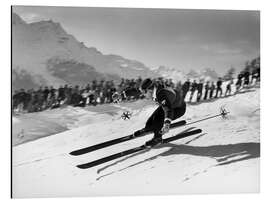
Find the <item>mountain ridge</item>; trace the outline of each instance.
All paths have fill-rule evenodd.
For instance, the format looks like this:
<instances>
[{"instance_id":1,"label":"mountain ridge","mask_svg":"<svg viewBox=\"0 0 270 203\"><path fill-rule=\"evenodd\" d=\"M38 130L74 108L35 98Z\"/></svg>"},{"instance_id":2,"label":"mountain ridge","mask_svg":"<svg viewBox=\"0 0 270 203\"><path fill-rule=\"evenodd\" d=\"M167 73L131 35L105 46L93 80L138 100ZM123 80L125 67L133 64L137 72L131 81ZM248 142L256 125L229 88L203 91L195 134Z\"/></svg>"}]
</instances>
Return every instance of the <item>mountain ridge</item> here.
<instances>
[{"instance_id":1,"label":"mountain ridge","mask_svg":"<svg viewBox=\"0 0 270 203\"><path fill-rule=\"evenodd\" d=\"M49 20L43 20L38 22L26 23L17 13L12 13L12 70L13 76L12 81L13 85L13 89L26 88L30 87L35 88L39 86L51 85L56 86L67 84L74 85L85 85L93 80L99 80L103 79L120 81L121 78L135 78L139 76L146 78L162 77L171 79L175 82L182 81L182 82L188 78L193 79L204 78L207 80L216 80L218 76L214 70L208 68L202 71L191 71L187 73L181 70L164 66L160 66L157 68L152 68L148 67L143 63L137 60L132 59L128 59L116 54L104 54L95 47L87 47L84 43L79 41L72 35L67 33L60 23Z\"/></svg>"},{"instance_id":2,"label":"mountain ridge","mask_svg":"<svg viewBox=\"0 0 270 203\"><path fill-rule=\"evenodd\" d=\"M70 69L73 65L79 75L83 75L84 71L88 70L89 82L94 78L89 76L91 76L91 72L95 75L97 80L102 79L112 79L120 80L121 77L126 78L134 78L139 76L146 77L155 77L159 75L152 71L140 61L127 59L121 56L113 54L106 55L101 53L96 47L86 47L83 42L79 42L73 35L67 33L60 23L53 22L52 20L27 23L18 15L14 13L12 15L12 54L13 58L12 65L12 70L18 74L23 70L32 77L32 80L39 85L59 85L67 83L73 84L77 81L67 80L59 74L57 67L62 66L63 70L63 64L68 64ZM81 83L87 83L86 78ZM13 81L16 81L17 77L14 77ZM21 85L17 84L15 88ZM88 67L89 69L84 69Z\"/></svg>"}]
</instances>

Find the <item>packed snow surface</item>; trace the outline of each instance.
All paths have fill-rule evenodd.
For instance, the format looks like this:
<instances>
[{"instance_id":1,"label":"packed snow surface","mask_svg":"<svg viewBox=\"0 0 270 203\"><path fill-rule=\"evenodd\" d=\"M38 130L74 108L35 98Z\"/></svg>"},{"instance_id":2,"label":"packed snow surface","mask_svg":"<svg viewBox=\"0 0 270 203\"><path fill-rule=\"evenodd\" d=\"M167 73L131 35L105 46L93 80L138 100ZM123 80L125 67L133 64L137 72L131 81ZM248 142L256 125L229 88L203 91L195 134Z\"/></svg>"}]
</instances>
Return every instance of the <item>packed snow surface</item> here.
<instances>
[{"instance_id":1,"label":"packed snow surface","mask_svg":"<svg viewBox=\"0 0 270 203\"><path fill-rule=\"evenodd\" d=\"M70 109L65 111L72 111L72 115L82 115L75 117L77 122L72 122L72 126L67 128L64 132L34 140L13 147L13 196L17 198L35 197L92 196L125 195L155 195L178 194L213 193L240 193L259 192L260 132L260 106L259 101L260 93L259 89L250 89L240 94L199 104L188 105L187 112L183 118L190 122L219 113L219 107L224 106L230 113L227 119L216 118L191 125L170 130L170 132L164 137L168 137L192 127L202 128L202 133L156 147L150 150L140 152L85 170L76 168L76 165L84 163L124 150L139 146L152 137L152 135L147 136L116 145L77 157L69 155L70 151L127 135L138 129L142 128L156 106L145 101L141 101L123 106L117 106L118 113L109 114L97 113L88 109ZM127 109L132 111L133 115L130 120L120 120L120 112ZM53 111L48 113L46 119L56 123ZM13 118L13 125L20 125L20 118ZM57 125L61 125L61 119L59 121Z\"/></svg>"}]
</instances>

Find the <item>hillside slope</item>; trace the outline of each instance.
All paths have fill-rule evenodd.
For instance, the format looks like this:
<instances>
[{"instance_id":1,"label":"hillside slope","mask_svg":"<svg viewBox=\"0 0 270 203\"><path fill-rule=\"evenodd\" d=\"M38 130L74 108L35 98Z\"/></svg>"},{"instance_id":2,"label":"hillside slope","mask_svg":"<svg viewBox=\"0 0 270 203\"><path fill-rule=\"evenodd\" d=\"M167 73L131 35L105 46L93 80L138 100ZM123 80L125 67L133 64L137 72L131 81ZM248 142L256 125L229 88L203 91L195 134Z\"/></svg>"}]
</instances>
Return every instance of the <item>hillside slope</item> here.
<instances>
[{"instance_id":1,"label":"hillside slope","mask_svg":"<svg viewBox=\"0 0 270 203\"><path fill-rule=\"evenodd\" d=\"M104 156L140 145L152 137L151 135L78 157L72 157L68 153L73 150L118 137L126 135L142 127L149 116L156 107L154 105L146 107L136 112L130 120L126 121L118 119L113 115L97 122L54 135L13 147L13 187L14 197L41 197L115 195L145 195L211 193L236 193L259 192L260 134L260 106L259 101L260 93L259 89L250 89L244 93L196 105L189 105L184 117L188 122L216 114L221 106L225 106L230 112L228 119L217 118L199 123L183 128L171 130L165 137L171 136L183 130L193 126L203 129L203 133L160 146L148 151L129 156L86 170L82 170L74 167L78 164L87 162Z\"/></svg>"}]
</instances>

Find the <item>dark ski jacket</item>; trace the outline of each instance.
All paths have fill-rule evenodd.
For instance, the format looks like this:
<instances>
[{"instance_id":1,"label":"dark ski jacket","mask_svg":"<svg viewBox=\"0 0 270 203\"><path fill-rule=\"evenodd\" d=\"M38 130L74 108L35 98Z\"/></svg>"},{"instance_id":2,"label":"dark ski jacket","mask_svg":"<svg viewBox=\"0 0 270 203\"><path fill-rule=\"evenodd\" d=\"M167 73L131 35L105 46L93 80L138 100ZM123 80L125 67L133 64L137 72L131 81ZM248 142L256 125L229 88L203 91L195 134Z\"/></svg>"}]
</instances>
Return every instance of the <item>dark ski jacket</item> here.
<instances>
[{"instance_id":1,"label":"dark ski jacket","mask_svg":"<svg viewBox=\"0 0 270 203\"><path fill-rule=\"evenodd\" d=\"M222 80L218 80L217 83L217 88L221 88L222 82Z\"/></svg>"},{"instance_id":2,"label":"dark ski jacket","mask_svg":"<svg viewBox=\"0 0 270 203\"><path fill-rule=\"evenodd\" d=\"M203 82L202 84L201 82L197 84L197 89L199 93L202 93L203 87Z\"/></svg>"},{"instance_id":3,"label":"dark ski jacket","mask_svg":"<svg viewBox=\"0 0 270 203\"><path fill-rule=\"evenodd\" d=\"M183 107L185 104L182 90L178 90L168 87L164 88L157 89L156 94L156 100L162 107L165 113L165 119L173 120L174 116L174 109Z\"/></svg>"},{"instance_id":4,"label":"dark ski jacket","mask_svg":"<svg viewBox=\"0 0 270 203\"><path fill-rule=\"evenodd\" d=\"M196 91L197 87L198 84L195 82L194 81L191 85L191 92L192 92Z\"/></svg>"}]
</instances>

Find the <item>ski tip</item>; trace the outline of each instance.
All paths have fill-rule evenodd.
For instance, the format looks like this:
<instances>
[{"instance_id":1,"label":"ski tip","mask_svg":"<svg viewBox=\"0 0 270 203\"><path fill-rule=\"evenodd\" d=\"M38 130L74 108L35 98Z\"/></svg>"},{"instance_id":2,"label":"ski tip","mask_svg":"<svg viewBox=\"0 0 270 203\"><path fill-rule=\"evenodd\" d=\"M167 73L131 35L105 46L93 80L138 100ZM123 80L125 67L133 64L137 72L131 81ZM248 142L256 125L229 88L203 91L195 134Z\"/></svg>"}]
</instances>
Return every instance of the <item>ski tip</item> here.
<instances>
[{"instance_id":1,"label":"ski tip","mask_svg":"<svg viewBox=\"0 0 270 203\"><path fill-rule=\"evenodd\" d=\"M202 129L196 129L195 128L194 133L198 134L196 133L201 133L202 131Z\"/></svg>"},{"instance_id":2,"label":"ski tip","mask_svg":"<svg viewBox=\"0 0 270 203\"><path fill-rule=\"evenodd\" d=\"M198 129L198 130L201 134L202 130L202 129Z\"/></svg>"},{"instance_id":3,"label":"ski tip","mask_svg":"<svg viewBox=\"0 0 270 203\"><path fill-rule=\"evenodd\" d=\"M74 156L78 156L79 154L75 151L73 151L69 153L70 155Z\"/></svg>"},{"instance_id":4,"label":"ski tip","mask_svg":"<svg viewBox=\"0 0 270 203\"><path fill-rule=\"evenodd\" d=\"M77 168L82 169L87 169L91 167L87 166L85 165L87 164L82 164L80 165L76 165Z\"/></svg>"}]
</instances>

